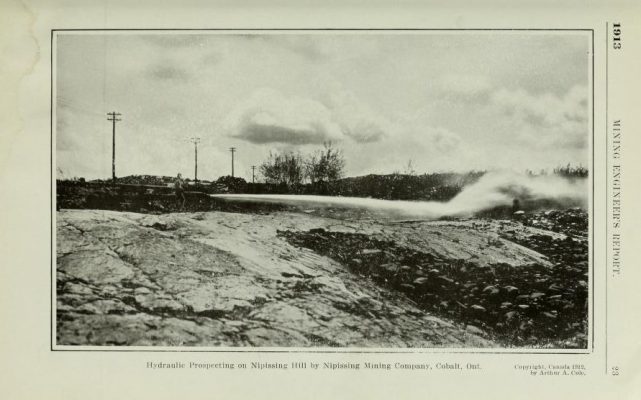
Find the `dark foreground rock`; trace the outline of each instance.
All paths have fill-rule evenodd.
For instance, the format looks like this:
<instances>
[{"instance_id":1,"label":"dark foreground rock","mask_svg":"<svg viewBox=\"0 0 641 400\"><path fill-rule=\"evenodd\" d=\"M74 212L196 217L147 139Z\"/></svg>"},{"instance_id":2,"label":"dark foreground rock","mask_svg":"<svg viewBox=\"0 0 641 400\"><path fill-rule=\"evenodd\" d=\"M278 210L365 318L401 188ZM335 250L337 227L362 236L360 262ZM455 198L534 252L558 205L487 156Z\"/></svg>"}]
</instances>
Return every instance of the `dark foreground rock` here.
<instances>
[{"instance_id":1,"label":"dark foreground rock","mask_svg":"<svg viewBox=\"0 0 641 400\"><path fill-rule=\"evenodd\" d=\"M586 241L567 237L560 239L545 234L517 235L512 229L510 234L503 232L501 236L538 252L554 262L552 266L535 263L517 266L506 263L481 265L476 261L457 259L398 245L396 241L374 239L370 236L356 233L333 232L322 229L313 229L306 232L292 231L280 231L280 235L294 245L310 249L336 260L364 279L371 280L381 286L404 293L424 309L466 325L472 332L483 331L506 346L525 346L575 348L587 347L588 250ZM499 239L494 245L503 246Z\"/></svg>"}]
</instances>

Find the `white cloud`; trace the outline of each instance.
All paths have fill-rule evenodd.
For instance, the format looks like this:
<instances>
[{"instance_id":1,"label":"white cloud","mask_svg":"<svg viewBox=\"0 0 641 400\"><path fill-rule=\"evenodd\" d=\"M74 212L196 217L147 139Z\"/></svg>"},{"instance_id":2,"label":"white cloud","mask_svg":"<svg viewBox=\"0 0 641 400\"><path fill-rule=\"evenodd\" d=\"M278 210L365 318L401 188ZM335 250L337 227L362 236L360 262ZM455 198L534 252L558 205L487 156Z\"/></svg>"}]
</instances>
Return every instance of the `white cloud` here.
<instances>
[{"instance_id":1,"label":"white cloud","mask_svg":"<svg viewBox=\"0 0 641 400\"><path fill-rule=\"evenodd\" d=\"M373 142L378 141L387 135L392 128L392 124L385 118L380 113L376 113L362 102L352 93L345 90L337 90L331 97L332 110L336 119L342 128L345 134L357 142Z\"/></svg>"},{"instance_id":2,"label":"white cloud","mask_svg":"<svg viewBox=\"0 0 641 400\"><path fill-rule=\"evenodd\" d=\"M341 129L333 120L331 111L322 104L313 100L294 96L288 97L275 90L269 89L259 89L239 105L230 113L224 126L231 136L257 144L272 143L299 144L297 145L323 143L324 141L341 140L343 136Z\"/></svg>"},{"instance_id":3,"label":"white cloud","mask_svg":"<svg viewBox=\"0 0 641 400\"><path fill-rule=\"evenodd\" d=\"M250 166L261 162L272 149L281 146L315 146L330 139L343 148L348 158L347 175L375 170L382 173L403 168L409 158L415 160L416 170L491 168L495 166L520 166L536 168L589 161L588 90L589 35L532 34L349 34L235 35L209 34L181 36L163 33L156 37L137 35L64 35L57 44L57 129L58 163L68 174L109 176L111 167L111 128L104 113L114 110L124 113L117 134L119 174L150 172L172 174L193 170L192 145L179 141L192 136L202 137L202 175L215 177L230 170L228 147L237 146L236 161Z\"/></svg>"},{"instance_id":4,"label":"white cloud","mask_svg":"<svg viewBox=\"0 0 641 400\"><path fill-rule=\"evenodd\" d=\"M586 147L588 142L588 115L587 102L588 91L586 86L574 86L562 96L546 93L539 95L533 95L522 89L514 90L500 89L491 95L492 104L504 120L515 128L514 138L522 142L541 148L556 146L581 149Z\"/></svg>"},{"instance_id":5,"label":"white cloud","mask_svg":"<svg viewBox=\"0 0 641 400\"><path fill-rule=\"evenodd\" d=\"M378 141L386 135L386 129L390 129L391 124L362 103L350 92L340 91L330 96L329 106L313 99L296 96L287 96L275 90L264 88L256 91L232 110L224 124L224 129L233 137L257 144L275 143L299 145L322 143L328 141L343 141L347 139L363 143Z\"/></svg>"},{"instance_id":6,"label":"white cloud","mask_svg":"<svg viewBox=\"0 0 641 400\"><path fill-rule=\"evenodd\" d=\"M430 130L430 134L429 137L431 142L437 150L441 153L449 153L454 151L458 149L460 144L461 140L459 135L444 128L438 127Z\"/></svg>"}]
</instances>

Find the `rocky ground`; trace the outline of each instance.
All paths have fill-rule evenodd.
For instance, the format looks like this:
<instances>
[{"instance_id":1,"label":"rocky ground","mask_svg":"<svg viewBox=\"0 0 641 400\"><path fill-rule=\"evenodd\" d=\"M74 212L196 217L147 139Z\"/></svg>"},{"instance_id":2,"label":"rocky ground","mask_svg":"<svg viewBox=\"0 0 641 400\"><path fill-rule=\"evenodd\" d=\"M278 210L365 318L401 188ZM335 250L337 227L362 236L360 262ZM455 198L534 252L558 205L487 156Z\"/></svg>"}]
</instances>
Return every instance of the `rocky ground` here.
<instances>
[{"instance_id":1,"label":"rocky ground","mask_svg":"<svg viewBox=\"0 0 641 400\"><path fill-rule=\"evenodd\" d=\"M310 210L298 212L276 211L259 214L212 211L155 215L101 210L64 210L57 212L56 339L58 345L248 346L449 347L493 347L516 346L553 347L585 347L587 282L587 239L558 228L555 232L528 222L485 220L399 222L332 215L332 210Z\"/></svg>"}]
</instances>

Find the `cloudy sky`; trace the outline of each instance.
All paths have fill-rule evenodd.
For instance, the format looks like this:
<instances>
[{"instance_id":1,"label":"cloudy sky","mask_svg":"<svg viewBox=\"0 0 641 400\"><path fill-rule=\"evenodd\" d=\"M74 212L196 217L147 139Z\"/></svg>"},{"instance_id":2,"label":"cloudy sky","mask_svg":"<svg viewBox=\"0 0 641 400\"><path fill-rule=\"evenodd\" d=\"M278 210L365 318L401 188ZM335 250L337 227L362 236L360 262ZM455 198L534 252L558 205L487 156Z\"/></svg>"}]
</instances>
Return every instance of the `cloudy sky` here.
<instances>
[{"instance_id":1,"label":"cloudy sky","mask_svg":"<svg viewBox=\"0 0 641 400\"><path fill-rule=\"evenodd\" d=\"M236 147L236 175L251 179L251 165L259 165L272 150L291 149L309 152L329 140L345 152L347 176L403 171L411 159L415 172L501 168L524 169L551 168L569 163L589 165L590 38L586 33L494 32L416 32L251 34L195 33L113 34L59 33L56 40L56 163L66 176L111 177L111 125L105 113L112 111L123 113L117 128L117 175L141 174L174 175L179 172L193 178L193 146L188 139L199 136L199 178L209 179L230 173L230 146Z\"/></svg>"}]
</instances>

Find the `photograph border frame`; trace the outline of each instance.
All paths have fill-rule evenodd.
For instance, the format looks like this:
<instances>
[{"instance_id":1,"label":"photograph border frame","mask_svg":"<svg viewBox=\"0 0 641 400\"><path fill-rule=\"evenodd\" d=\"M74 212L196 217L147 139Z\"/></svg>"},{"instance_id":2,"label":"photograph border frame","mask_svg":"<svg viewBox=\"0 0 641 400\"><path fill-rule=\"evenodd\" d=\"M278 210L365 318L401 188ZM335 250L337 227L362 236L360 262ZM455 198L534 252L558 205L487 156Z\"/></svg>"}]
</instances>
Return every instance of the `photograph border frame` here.
<instances>
[{"instance_id":1,"label":"photograph border frame","mask_svg":"<svg viewBox=\"0 0 641 400\"><path fill-rule=\"evenodd\" d=\"M62 28L50 30L50 160L50 323L50 352L110 352L143 353L284 353L385 354L543 354L566 355L589 355L595 352L595 241L594 222L596 217L594 204L596 187L595 174L595 57L594 28ZM54 144L54 42L57 32L135 32L139 33L144 31L159 32L196 32L320 32L324 31L341 32L362 32L366 31L381 32L391 31L402 32L450 32L454 31L503 32L590 32L590 45L589 54L591 105L591 155L591 185L588 215L588 224L589 288L588 331L589 345L584 349L545 349L523 348L488 348L487 350L479 348L436 347L432 348L426 347L371 348L347 347L330 348L316 347L295 348L281 347L223 347L219 348L206 346L173 347L137 346L95 346L57 345L54 337L56 318L54 314L54 303L56 299L56 284L55 277L56 265L55 218L56 204L54 156L55 149ZM605 146L607 160L608 146Z\"/></svg>"}]
</instances>

